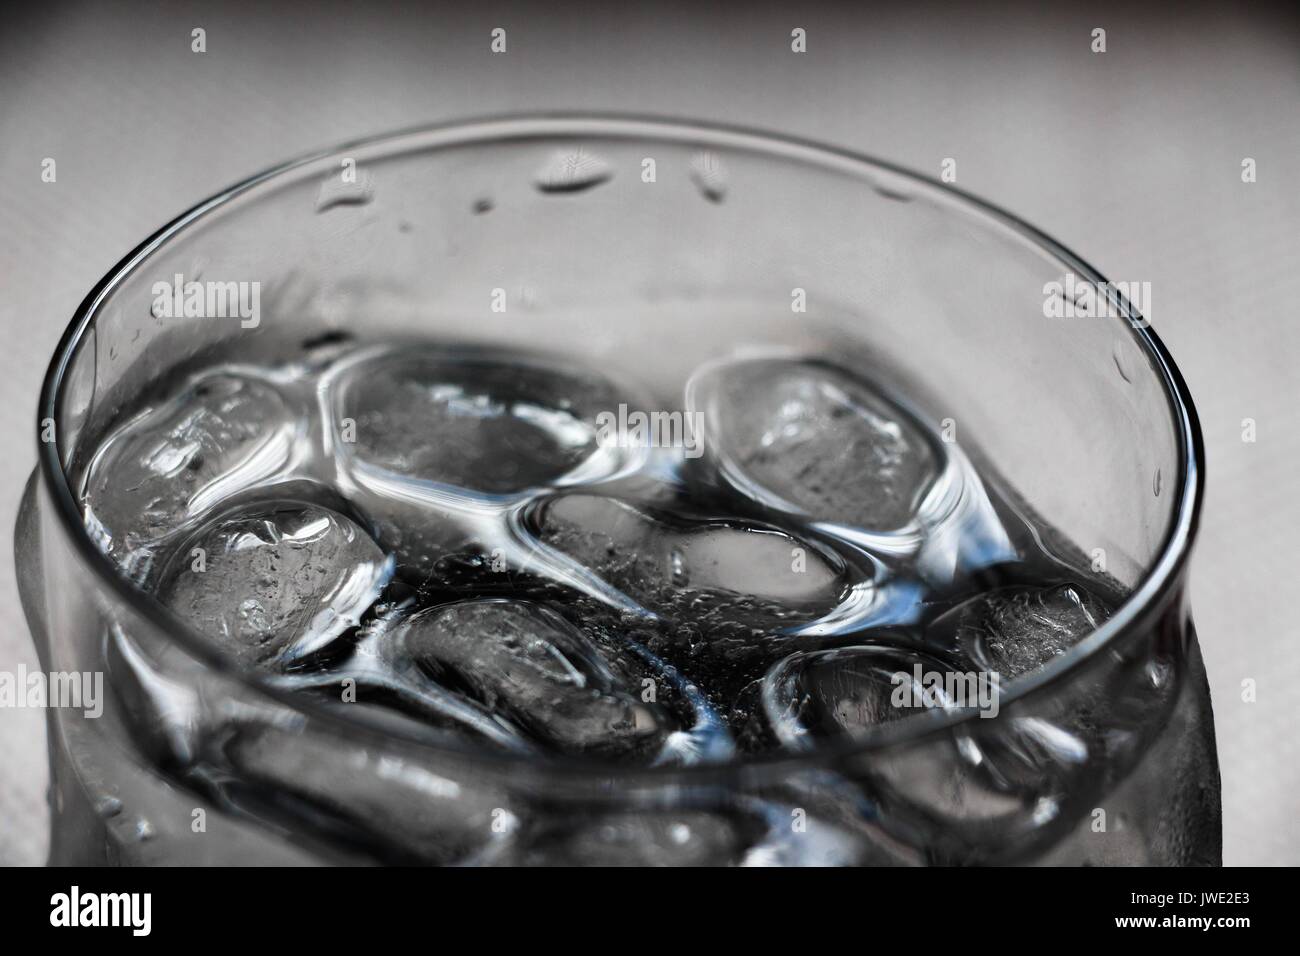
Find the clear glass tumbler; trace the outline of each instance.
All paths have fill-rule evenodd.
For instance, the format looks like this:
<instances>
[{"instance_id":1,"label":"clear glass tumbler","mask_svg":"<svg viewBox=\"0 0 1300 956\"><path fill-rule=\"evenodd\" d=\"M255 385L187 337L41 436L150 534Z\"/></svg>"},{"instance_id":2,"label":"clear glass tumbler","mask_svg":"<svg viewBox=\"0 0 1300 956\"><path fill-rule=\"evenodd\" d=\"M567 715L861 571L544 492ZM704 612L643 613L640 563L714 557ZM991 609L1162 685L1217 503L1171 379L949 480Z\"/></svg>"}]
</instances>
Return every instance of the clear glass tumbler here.
<instances>
[{"instance_id":1,"label":"clear glass tumbler","mask_svg":"<svg viewBox=\"0 0 1300 956\"><path fill-rule=\"evenodd\" d=\"M625 117L533 116L422 129L340 147L251 178L181 215L125 258L85 299L59 345L39 400L39 461L20 510L16 546L23 604L45 669L107 674L104 713L49 709L54 863L494 862L1219 864L1219 781L1208 687L1188 609L1185 574L1202 492L1203 448L1188 390L1162 344L1124 297L1109 294L1103 316L1062 318L1053 294L1102 281L1095 271L1046 236L955 189L844 151L741 130ZM931 711L810 752L683 767L619 767L573 759L531 760L437 744L295 695L240 667L121 575L87 535L72 480L103 433L169 369L217 355L274 362L343 335L361 342L399 335L492 345L540 344L598 367L633 366L651 388L674 389L697 364L737 345L831 351L958 428L962 447L1064 541L1103 565L1127 596L1103 626L1045 667L1008 684L995 720ZM260 321L160 318L152 286L175 276L260 282ZM224 787L224 800L186 783L159 753L239 746L257 788ZM186 736L161 749L131 685L146 672ZM1044 772L1041 751L1059 727L1089 727L1084 751ZM974 739L1000 770L963 757Z\"/></svg>"}]
</instances>

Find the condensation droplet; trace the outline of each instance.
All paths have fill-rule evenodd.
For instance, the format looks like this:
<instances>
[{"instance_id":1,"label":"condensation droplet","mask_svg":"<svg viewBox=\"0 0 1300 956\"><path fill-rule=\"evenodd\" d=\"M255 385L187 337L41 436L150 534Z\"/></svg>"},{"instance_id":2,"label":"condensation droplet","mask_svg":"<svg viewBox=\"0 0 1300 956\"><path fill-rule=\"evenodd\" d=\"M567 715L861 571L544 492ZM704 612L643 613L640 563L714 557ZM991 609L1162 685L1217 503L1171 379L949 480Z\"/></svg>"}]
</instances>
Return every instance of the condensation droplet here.
<instances>
[{"instance_id":1,"label":"condensation droplet","mask_svg":"<svg viewBox=\"0 0 1300 956\"><path fill-rule=\"evenodd\" d=\"M703 151L694 156L690 162L690 171L691 179L704 197L713 202L720 203L724 199L728 185L728 176L726 168L721 159L711 152Z\"/></svg>"},{"instance_id":2,"label":"condensation droplet","mask_svg":"<svg viewBox=\"0 0 1300 956\"><path fill-rule=\"evenodd\" d=\"M135 840L142 842L152 839L156 832L154 827L148 820L141 818L136 823L132 835Z\"/></svg>"},{"instance_id":3,"label":"condensation droplet","mask_svg":"<svg viewBox=\"0 0 1300 956\"><path fill-rule=\"evenodd\" d=\"M1153 485L1153 490L1156 497L1160 496L1162 485L1162 471L1158 468L1154 474Z\"/></svg>"},{"instance_id":4,"label":"condensation droplet","mask_svg":"<svg viewBox=\"0 0 1300 956\"><path fill-rule=\"evenodd\" d=\"M316 199L315 212L320 213L342 206L356 206L369 204L374 199L374 187L373 176L364 171L359 173L355 182L344 182L338 175L334 175L322 182Z\"/></svg>"},{"instance_id":5,"label":"condensation droplet","mask_svg":"<svg viewBox=\"0 0 1300 956\"><path fill-rule=\"evenodd\" d=\"M562 150L554 153L536 175L535 183L538 189L546 193L576 192L588 189L609 180L614 175L611 165L598 156L580 147L573 150Z\"/></svg>"},{"instance_id":6,"label":"condensation droplet","mask_svg":"<svg viewBox=\"0 0 1300 956\"><path fill-rule=\"evenodd\" d=\"M481 215L489 212L494 209L494 201L489 197L483 197L476 200L473 205L473 212L477 215Z\"/></svg>"},{"instance_id":7,"label":"condensation droplet","mask_svg":"<svg viewBox=\"0 0 1300 956\"><path fill-rule=\"evenodd\" d=\"M883 198L893 201L900 202L910 202L915 198L911 195L878 184L873 186L873 190Z\"/></svg>"},{"instance_id":8,"label":"condensation droplet","mask_svg":"<svg viewBox=\"0 0 1300 956\"><path fill-rule=\"evenodd\" d=\"M98 800L95 805L96 813L102 817L109 818L117 815L122 809L122 802L116 797L109 795L105 795Z\"/></svg>"},{"instance_id":9,"label":"condensation droplet","mask_svg":"<svg viewBox=\"0 0 1300 956\"><path fill-rule=\"evenodd\" d=\"M1119 374L1126 383L1131 383L1132 379L1124 366L1117 350L1113 352L1113 360Z\"/></svg>"}]
</instances>

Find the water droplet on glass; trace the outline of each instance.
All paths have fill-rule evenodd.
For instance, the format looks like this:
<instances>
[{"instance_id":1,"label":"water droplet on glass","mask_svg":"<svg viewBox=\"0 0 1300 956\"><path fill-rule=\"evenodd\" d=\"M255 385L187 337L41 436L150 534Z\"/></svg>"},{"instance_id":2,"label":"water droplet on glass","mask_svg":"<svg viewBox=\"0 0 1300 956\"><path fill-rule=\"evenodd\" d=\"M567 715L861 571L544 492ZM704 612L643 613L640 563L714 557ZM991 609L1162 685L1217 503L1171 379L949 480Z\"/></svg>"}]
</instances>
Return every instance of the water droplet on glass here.
<instances>
[{"instance_id":1,"label":"water droplet on glass","mask_svg":"<svg viewBox=\"0 0 1300 956\"><path fill-rule=\"evenodd\" d=\"M728 185L728 177L727 170L721 159L711 152L703 151L695 155L690 162L690 172L691 178L703 196L712 202L719 203L724 199Z\"/></svg>"},{"instance_id":2,"label":"water droplet on glass","mask_svg":"<svg viewBox=\"0 0 1300 956\"><path fill-rule=\"evenodd\" d=\"M338 175L334 175L322 182L316 199L315 212L321 213L340 206L359 206L368 204L374 199L374 185L373 178L368 172L360 172L355 181L345 182Z\"/></svg>"},{"instance_id":3,"label":"water droplet on glass","mask_svg":"<svg viewBox=\"0 0 1300 956\"><path fill-rule=\"evenodd\" d=\"M492 199L488 197L483 197L476 200L473 205L473 212L477 215L481 215L494 210L494 203Z\"/></svg>"},{"instance_id":4,"label":"water droplet on glass","mask_svg":"<svg viewBox=\"0 0 1300 956\"><path fill-rule=\"evenodd\" d=\"M134 839L140 842L148 841L153 838L156 832L154 827L148 820L141 818L136 823L132 835Z\"/></svg>"},{"instance_id":5,"label":"water droplet on glass","mask_svg":"<svg viewBox=\"0 0 1300 956\"><path fill-rule=\"evenodd\" d=\"M1113 354L1113 359L1118 372L1122 379L1127 383L1132 383L1131 377L1124 366L1117 350Z\"/></svg>"},{"instance_id":6,"label":"water droplet on glass","mask_svg":"<svg viewBox=\"0 0 1300 956\"><path fill-rule=\"evenodd\" d=\"M892 201L901 202L911 202L914 197L910 194L880 185L874 185L873 190L881 197Z\"/></svg>"},{"instance_id":7,"label":"water droplet on glass","mask_svg":"<svg viewBox=\"0 0 1300 956\"><path fill-rule=\"evenodd\" d=\"M563 150L554 153L536 175L535 182L538 189L546 193L576 192L588 189L609 180L613 174L613 169L606 161L582 148Z\"/></svg>"}]
</instances>

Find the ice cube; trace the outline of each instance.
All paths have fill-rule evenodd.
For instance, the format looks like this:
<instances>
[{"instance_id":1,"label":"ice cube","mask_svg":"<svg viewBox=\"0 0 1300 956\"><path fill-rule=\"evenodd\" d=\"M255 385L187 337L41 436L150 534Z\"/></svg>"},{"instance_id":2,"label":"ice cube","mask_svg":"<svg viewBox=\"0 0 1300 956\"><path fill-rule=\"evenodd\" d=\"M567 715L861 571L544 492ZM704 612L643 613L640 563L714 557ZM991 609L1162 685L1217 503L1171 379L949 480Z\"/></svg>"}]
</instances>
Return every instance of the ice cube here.
<instances>
[{"instance_id":1,"label":"ice cube","mask_svg":"<svg viewBox=\"0 0 1300 956\"><path fill-rule=\"evenodd\" d=\"M545 825L529 838L518 862L529 866L623 866L675 867L686 866L835 866L852 864L861 854L861 843L854 836L799 809L747 800L740 806L662 810L598 812L592 818Z\"/></svg>"},{"instance_id":2,"label":"ice cube","mask_svg":"<svg viewBox=\"0 0 1300 956\"><path fill-rule=\"evenodd\" d=\"M457 770L452 760L441 760L436 769L404 759L399 748L378 751L369 742L306 719L303 714L251 692L236 682L216 681L212 673L177 645L149 633L141 643L114 626L110 631L107 649L134 739L154 760L200 791L215 797L222 807L266 822L276 830L327 843L337 862L448 863L489 862L509 843L516 826L510 798L478 777ZM357 718L359 709L375 710L360 719L374 731L392 730L409 739L412 730L361 702L346 703L317 696L315 707L334 710L341 719ZM308 674L268 675L283 687L301 689ZM327 677L320 671L314 676L323 691ZM443 737L428 741L445 746L450 741Z\"/></svg>"},{"instance_id":3,"label":"ice cube","mask_svg":"<svg viewBox=\"0 0 1300 956\"><path fill-rule=\"evenodd\" d=\"M156 549L168 536L195 523L214 506L234 494L284 470L291 460L295 437L305 426L272 383L236 374L220 373L198 377L176 396L145 409L106 438L90 463L82 483L86 524L101 547L141 583L150 575Z\"/></svg>"},{"instance_id":4,"label":"ice cube","mask_svg":"<svg viewBox=\"0 0 1300 956\"><path fill-rule=\"evenodd\" d=\"M624 456L619 448L599 442L596 415L617 408L618 397L611 384L591 373L533 357L497 351L453 351L425 348L363 353L336 372L332 392L334 427L332 440L344 457L362 466L421 481L486 495L509 495L561 481L598 477L613 470Z\"/></svg>"},{"instance_id":5,"label":"ice cube","mask_svg":"<svg viewBox=\"0 0 1300 956\"><path fill-rule=\"evenodd\" d=\"M912 559L923 579L944 587L955 575L1016 558L1015 551L975 469L955 442L944 442L915 415L852 374L824 360L768 356L711 363L695 373L687 387L688 409L704 416L702 444L723 486L759 504L799 517L823 533L878 555Z\"/></svg>"},{"instance_id":6,"label":"ice cube","mask_svg":"<svg viewBox=\"0 0 1300 956\"><path fill-rule=\"evenodd\" d=\"M870 617L885 602L878 602L873 569L852 574L838 554L781 528L740 519L714 519L668 513L597 494L574 492L545 498L530 513L526 524L537 535L539 554L533 562L551 577L602 601L604 615L619 613L622 632L695 680L715 706L725 708L745 684L760 677L767 667L827 622ZM605 596L581 578L593 577L611 593ZM600 618L603 609L597 606L591 617Z\"/></svg>"},{"instance_id":7,"label":"ice cube","mask_svg":"<svg viewBox=\"0 0 1300 956\"><path fill-rule=\"evenodd\" d=\"M935 620L928 629L928 641L962 655L982 670L999 674L1004 681L1029 673L1064 653L1098 627L1109 617L1110 609L1104 601L1078 583L1066 583L1046 587L1017 585L986 592L964 602Z\"/></svg>"},{"instance_id":8,"label":"ice cube","mask_svg":"<svg viewBox=\"0 0 1300 956\"><path fill-rule=\"evenodd\" d=\"M683 617L704 624L716 616L759 622L772 628L815 618L836 608L846 587L844 563L833 552L772 526L735 519L724 520L672 518L601 495L575 492L549 497L534 510L531 520L539 540L596 574L652 612L671 618Z\"/></svg>"},{"instance_id":9,"label":"ice cube","mask_svg":"<svg viewBox=\"0 0 1300 956\"><path fill-rule=\"evenodd\" d=\"M214 517L176 551L165 574L159 597L168 607L197 630L215 640L242 665L278 669L300 662L356 627L392 575L392 563L362 529L344 515L313 504L293 501L272 501L234 509Z\"/></svg>"},{"instance_id":10,"label":"ice cube","mask_svg":"<svg viewBox=\"0 0 1300 956\"><path fill-rule=\"evenodd\" d=\"M659 811L635 812L605 812L586 819L547 826L531 838L519 862L528 866L635 866L658 867L691 866L728 866L738 862L744 849L754 839L752 822L744 819L730 819L721 813L698 810L683 810L676 812Z\"/></svg>"},{"instance_id":11,"label":"ice cube","mask_svg":"<svg viewBox=\"0 0 1300 956\"><path fill-rule=\"evenodd\" d=\"M546 744L563 753L612 757L653 756L678 725L666 710L631 693L600 649L559 615L531 602L489 598L460 602L422 610L395 628L391 635L399 653L416 662L432 680L504 715Z\"/></svg>"},{"instance_id":12,"label":"ice cube","mask_svg":"<svg viewBox=\"0 0 1300 956\"><path fill-rule=\"evenodd\" d=\"M859 736L885 724L934 709L951 707L954 703L941 680L953 667L934 655L901 646L865 644L792 654L775 665L764 678L761 690L762 708L777 739L786 746L806 748L828 739Z\"/></svg>"},{"instance_id":13,"label":"ice cube","mask_svg":"<svg viewBox=\"0 0 1300 956\"><path fill-rule=\"evenodd\" d=\"M859 834L838 826L803 807L795 807L764 802L749 801L752 811L767 823L768 829L763 838L748 849L739 865L747 867L843 867L864 865L868 860L868 847Z\"/></svg>"},{"instance_id":14,"label":"ice cube","mask_svg":"<svg viewBox=\"0 0 1300 956\"><path fill-rule=\"evenodd\" d=\"M923 498L938 474L942 463L932 441L912 417L849 374L821 361L770 357L710 364L696 374L688 386L688 406L704 415L704 449L717 461L725 480L743 494L783 511L805 515L813 520L882 531L904 528L912 522Z\"/></svg>"},{"instance_id":15,"label":"ice cube","mask_svg":"<svg viewBox=\"0 0 1300 956\"><path fill-rule=\"evenodd\" d=\"M285 725L252 723L230 725L213 760L225 772L211 775L229 803L257 817L269 817L278 827L305 834L330 837L335 846L358 846L371 858L394 863L434 865L488 863L507 848L518 825L508 794L469 781L449 767L434 768L295 723Z\"/></svg>"}]
</instances>

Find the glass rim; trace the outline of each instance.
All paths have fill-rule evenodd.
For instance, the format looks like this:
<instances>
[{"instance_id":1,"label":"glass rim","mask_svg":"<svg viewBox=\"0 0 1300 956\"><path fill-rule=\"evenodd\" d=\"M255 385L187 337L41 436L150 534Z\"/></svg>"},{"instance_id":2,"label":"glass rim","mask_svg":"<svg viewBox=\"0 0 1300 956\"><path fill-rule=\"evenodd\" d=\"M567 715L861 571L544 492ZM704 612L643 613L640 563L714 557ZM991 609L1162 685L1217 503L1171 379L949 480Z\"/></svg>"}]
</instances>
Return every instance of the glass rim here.
<instances>
[{"instance_id":1,"label":"glass rim","mask_svg":"<svg viewBox=\"0 0 1300 956\"><path fill-rule=\"evenodd\" d=\"M94 543L83 523L81 508L62 463L58 428L53 441L41 441L42 421L59 422L65 379L73 358L109 296L149 256L212 211L263 184L353 149L382 149L384 157L474 143L485 144L512 140L593 136L652 139L735 148L853 174L869 181L873 170L900 177L1035 246L1096 287L1112 288L1117 315L1108 319L1124 323L1160 380L1178 440L1177 500L1159 552L1113 615L1092 633L1046 665L1005 684L999 698L1001 708L1067 677L1123 636L1151 623L1164 611L1181 586L1199 520L1204 490L1204 449L1199 420L1186 383L1162 341L1129 301L1081 257L1015 215L949 184L872 156L806 139L729 124L652 115L585 111L517 113L466 118L352 140L289 160L243 180L202 201L161 227L113 266L82 301L58 343L42 385L37 410L38 469L64 531L83 561L116 598L205 666L342 733L402 744L420 751L500 765L504 769L526 766L533 775L587 776L620 782L682 780L706 784L737 773L757 773L779 779L782 775L919 740L978 717L976 709L931 710L806 750L783 750L691 765L625 765L580 757L538 757L443 745L385 733L340 715L308 697L275 685L264 674L240 668L153 596L133 585Z\"/></svg>"}]
</instances>

